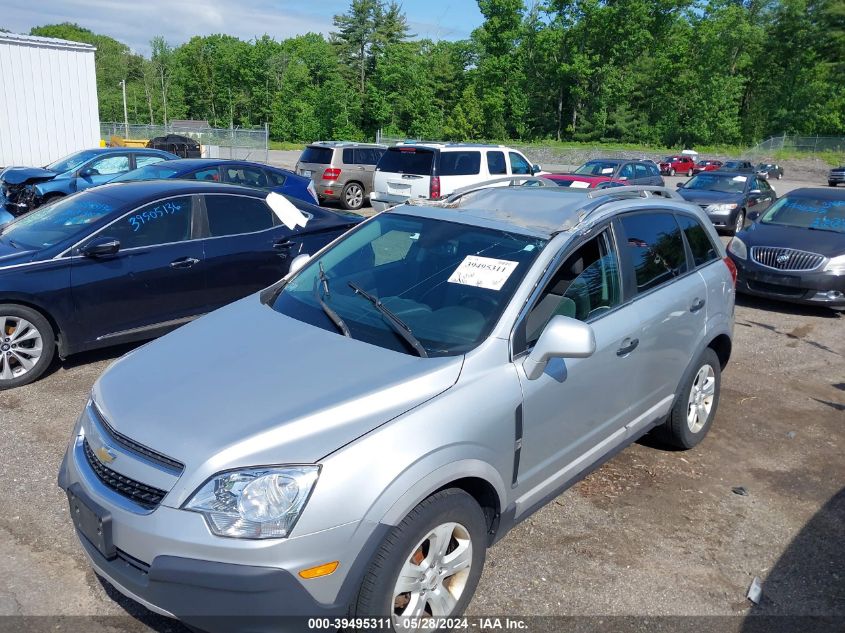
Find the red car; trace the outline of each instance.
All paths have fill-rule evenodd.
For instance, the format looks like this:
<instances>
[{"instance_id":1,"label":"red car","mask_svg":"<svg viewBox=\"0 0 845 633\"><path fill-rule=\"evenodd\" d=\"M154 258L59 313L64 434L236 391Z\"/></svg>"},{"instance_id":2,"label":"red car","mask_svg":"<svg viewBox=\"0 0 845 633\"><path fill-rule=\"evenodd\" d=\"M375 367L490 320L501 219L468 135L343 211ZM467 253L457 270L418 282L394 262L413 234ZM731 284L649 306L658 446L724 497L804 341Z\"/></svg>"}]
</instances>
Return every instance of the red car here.
<instances>
[{"instance_id":1,"label":"red car","mask_svg":"<svg viewBox=\"0 0 845 633\"><path fill-rule=\"evenodd\" d=\"M684 173L688 176L692 176L695 166L695 162L690 156L684 155L675 155L667 157L659 163L659 167L662 174L666 175L673 176L677 173Z\"/></svg>"},{"instance_id":2,"label":"red car","mask_svg":"<svg viewBox=\"0 0 845 633\"><path fill-rule=\"evenodd\" d=\"M555 181L559 186L575 188L603 188L617 186L623 186L627 184L625 181L604 176L599 176L585 175L566 173L553 173L551 174L543 174L542 177Z\"/></svg>"},{"instance_id":3,"label":"red car","mask_svg":"<svg viewBox=\"0 0 845 633\"><path fill-rule=\"evenodd\" d=\"M693 174L697 174L703 172L709 171L713 171L719 169L724 164L720 161L714 160L699 160L696 164L693 170Z\"/></svg>"}]
</instances>

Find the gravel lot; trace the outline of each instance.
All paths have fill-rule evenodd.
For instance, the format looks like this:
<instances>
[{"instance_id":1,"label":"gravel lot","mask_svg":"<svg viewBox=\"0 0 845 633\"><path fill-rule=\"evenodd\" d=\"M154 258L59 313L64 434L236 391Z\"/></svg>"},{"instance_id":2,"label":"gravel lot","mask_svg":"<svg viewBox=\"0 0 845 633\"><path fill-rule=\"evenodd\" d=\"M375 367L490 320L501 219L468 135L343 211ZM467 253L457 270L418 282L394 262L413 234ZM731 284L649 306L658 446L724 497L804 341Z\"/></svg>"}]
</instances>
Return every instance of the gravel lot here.
<instances>
[{"instance_id":1,"label":"gravel lot","mask_svg":"<svg viewBox=\"0 0 845 633\"><path fill-rule=\"evenodd\" d=\"M631 447L521 525L491 551L477 595L470 607L471 614L602 616L729 616L720 630L741 630L747 613L845 616L845 338L845 314L739 297L733 357L724 375L720 410L708 439L691 452L666 451L646 440ZM73 357L35 384L0 395L0 475L11 491L0 499L0 615L125 616L85 622L85 631L185 631L179 624L151 614L100 583L85 562L73 532L64 497L54 479L73 424L94 381L110 362L131 348L125 347ZM764 602L755 608L744 598L755 575L763 580ZM782 180L773 184L780 194L805 183ZM747 496L732 493L734 486L744 486ZM83 630L66 623L64 630Z\"/></svg>"}]
</instances>

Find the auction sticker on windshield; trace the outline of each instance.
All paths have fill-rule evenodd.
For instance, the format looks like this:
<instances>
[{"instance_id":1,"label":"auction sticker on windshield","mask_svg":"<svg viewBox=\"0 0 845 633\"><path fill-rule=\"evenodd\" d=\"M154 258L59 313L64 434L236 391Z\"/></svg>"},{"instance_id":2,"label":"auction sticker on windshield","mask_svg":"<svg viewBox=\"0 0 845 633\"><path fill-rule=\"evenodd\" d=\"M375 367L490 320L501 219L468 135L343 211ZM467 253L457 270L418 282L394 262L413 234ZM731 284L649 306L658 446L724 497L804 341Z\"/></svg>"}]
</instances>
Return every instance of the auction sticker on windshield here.
<instances>
[{"instance_id":1,"label":"auction sticker on windshield","mask_svg":"<svg viewBox=\"0 0 845 633\"><path fill-rule=\"evenodd\" d=\"M520 262L470 255L465 258L448 279L449 282L495 290L500 290Z\"/></svg>"}]
</instances>

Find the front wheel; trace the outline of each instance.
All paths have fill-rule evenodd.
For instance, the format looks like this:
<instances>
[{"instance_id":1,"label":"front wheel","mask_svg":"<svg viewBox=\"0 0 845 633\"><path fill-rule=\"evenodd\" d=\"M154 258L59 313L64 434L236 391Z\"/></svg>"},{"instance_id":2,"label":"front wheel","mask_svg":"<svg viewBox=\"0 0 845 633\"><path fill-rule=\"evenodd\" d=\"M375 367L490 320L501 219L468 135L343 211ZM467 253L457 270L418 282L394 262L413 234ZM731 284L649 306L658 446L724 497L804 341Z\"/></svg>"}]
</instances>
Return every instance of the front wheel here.
<instances>
[{"instance_id":1,"label":"front wheel","mask_svg":"<svg viewBox=\"0 0 845 633\"><path fill-rule=\"evenodd\" d=\"M697 445L707 433L715 416L719 402L721 378L721 365L714 350L707 347L692 366L692 372L681 386L680 392L668 419L660 429L663 439L673 446L682 449L690 449Z\"/></svg>"},{"instance_id":2,"label":"front wheel","mask_svg":"<svg viewBox=\"0 0 845 633\"><path fill-rule=\"evenodd\" d=\"M433 631L437 628L420 628L429 618L447 618L460 616L470 601L479 581L486 554L486 520L481 508L469 494L459 489L446 489L427 498L409 513L385 538L376 554L362 583L355 608L356 617L391 617L395 631Z\"/></svg>"},{"instance_id":3,"label":"front wheel","mask_svg":"<svg viewBox=\"0 0 845 633\"><path fill-rule=\"evenodd\" d=\"M693 173L693 171L691 168L687 173L687 177L692 177Z\"/></svg>"},{"instance_id":4,"label":"front wheel","mask_svg":"<svg viewBox=\"0 0 845 633\"><path fill-rule=\"evenodd\" d=\"M745 218L745 213L743 209L740 209L737 214L733 231L734 235L740 232L744 228Z\"/></svg>"},{"instance_id":5,"label":"front wheel","mask_svg":"<svg viewBox=\"0 0 845 633\"><path fill-rule=\"evenodd\" d=\"M836 187L837 185L837 183L832 181L828 181L828 186L831 187Z\"/></svg>"},{"instance_id":6,"label":"front wheel","mask_svg":"<svg viewBox=\"0 0 845 633\"><path fill-rule=\"evenodd\" d=\"M362 207L364 198L364 191L362 186L357 183L352 182L347 184L342 191L341 201L344 207L349 210L357 210Z\"/></svg>"},{"instance_id":7,"label":"front wheel","mask_svg":"<svg viewBox=\"0 0 845 633\"><path fill-rule=\"evenodd\" d=\"M676 172L674 168L670 168L668 176L675 176L676 174Z\"/></svg>"},{"instance_id":8,"label":"front wheel","mask_svg":"<svg viewBox=\"0 0 845 633\"><path fill-rule=\"evenodd\" d=\"M40 377L49 366L55 352L55 335L49 322L38 312L27 307L13 304L0 305L0 326L2 330L0 338L0 391L31 383Z\"/></svg>"}]
</instances>

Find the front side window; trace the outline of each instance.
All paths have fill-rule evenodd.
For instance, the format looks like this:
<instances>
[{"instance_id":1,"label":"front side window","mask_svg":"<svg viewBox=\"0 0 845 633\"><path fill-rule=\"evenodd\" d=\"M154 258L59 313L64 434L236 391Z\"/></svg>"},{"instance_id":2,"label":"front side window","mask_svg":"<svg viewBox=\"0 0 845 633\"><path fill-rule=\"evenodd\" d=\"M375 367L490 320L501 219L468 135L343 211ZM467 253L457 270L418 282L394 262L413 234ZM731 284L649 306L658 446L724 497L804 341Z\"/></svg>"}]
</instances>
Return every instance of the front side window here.
<instances>
[{"instance_id":1,"label":"front side window","mask_svg":"<svg viewBox=\"0 0 845 633\"><path fill-rule=\"evenodd\" d=\"M634 176L634 166L630 163L623 166L619 173L619 179L632 179Z\"/></svg>"},{"instance_id":2,"label":"front side window","mask_svg":"<svg viewBox=\"0 0 845 633\"><path fill-rule=\"evenodd\" d=\"M686 272L687 264L685 251L680 229L674 215L667 213L643 213L621 217L621 222L627 238L627 251L635 271L637 290L641 293L656 287Z\"/></svg>"},{"instance_id":3,"label":"front side window","mask_svg":"<svg viewBox=\"0 0 845 633\"><path fill-rule=\"evenodd\" d=\"M504 153L500 151L489 151L487 154L487 165L489 174L494 175L500 175L507 174L507 168Z\"/></svg>"},{"instance_id":4,"label":"front side window","mask_svg":"<svg viewBox=\"0 0 845 633\"><path fill-rule=\"evenodd\" d=\"M156 155L148 155L142 154L140 155L136 155L135 158L136 168L141 168L145 166L150 165L164 161L164 157Z\"/></svg>"},{"instance_id":5,"label":"front side window","mask_svg":"<svg viewBox=\"0 0 845 633\"><path fill-rule=\"evenodd\" d=\"M441 176L476 175L480 172L480 151L456 151L454 152L441 152L440 157L440 168L439 172Z\"/></svg>"},{"instance_id":6,"label":"front side window","mask_svg":"<svg viewBox=\"0 0 845 633\"><path fill-rule=\"evenodd\" d=\"M93 170L91 175L114 175L128 172L130 168L129 159L128 155L117 155L113 156L108 156L95 160L87 168Z\"/></svg>"},{"instance_id":7,"label":"front side window","mask_svg":"<svg viewBox=\"0 0 845 633\"><path fill-rule=\"evenodd\" d=\"M272 212L265 202L261 199L243 196L231 195L204 195L210 237L216 237L256 232L271 228L274 224Z\"/></svg>"},{"instance_id":8,"label":"front side window","mask_svg":"<svg viewBox=\"0 0 845 633\"><path fill-rule=\"evenodd\" d=\"M717 259L719 255L708 234L699 221L691 217L684 215L677 215L677 220L681 228L684 232L686 239L692 253L695 266L700 266L710 261Z\"/></svg>"},{"instance_id":9,"label":"front side window","mask_svg":"<svg viewBox=\"0 0 845 633\"><path fill-rule=\"evenodd\" d=\"M179 242L191 239L192 201L190 195L153 202L116 221L99 234L104 237L114 238L119 241L121 250Z\"/></svg>"},{"instance_id":10,"label":"front side window","mask_svg":"<svg viewBox=\"0 0 845 633\"><path fill-rule=\"evenodd\" d=\"M519 154L514 152L509 152L509 156L511 167L511 173L521 175L525 174L529 176L532 172L531 165Z\"/></svg>"},{"instance_id":11,"label":"front side window","mask_svg":"<svg viewBox=\"0 0 845 633\"><path fill-rule=\"evenodd\" d=\"M568 256L546 285L536 303L526 317L526 341L529 346L536 342L549 320L555 316L560 315L584 321L592 320L621 303L621 285L618 261L610 233L606 231L580 246Z\"/></svg>"},{"instance_id":12,"label":"front side window","mask_svg":"<svg viewBox=\"0 0 845 633\"><path fill-rule=\"evenodd\" d=\"M312 260L288 282L273 304L275 310L304 322L340 334L340 329L321 304L340 317L352 337L384 348L411 354L417 353L372 302L354 288L367 292L404 323L429 356L450 356L464 353L479 344L491 331L525 275L546 243L544 239L440 220L388 213L367 222L351 232L317 259Z\"/></svg>"}]
</instances>

